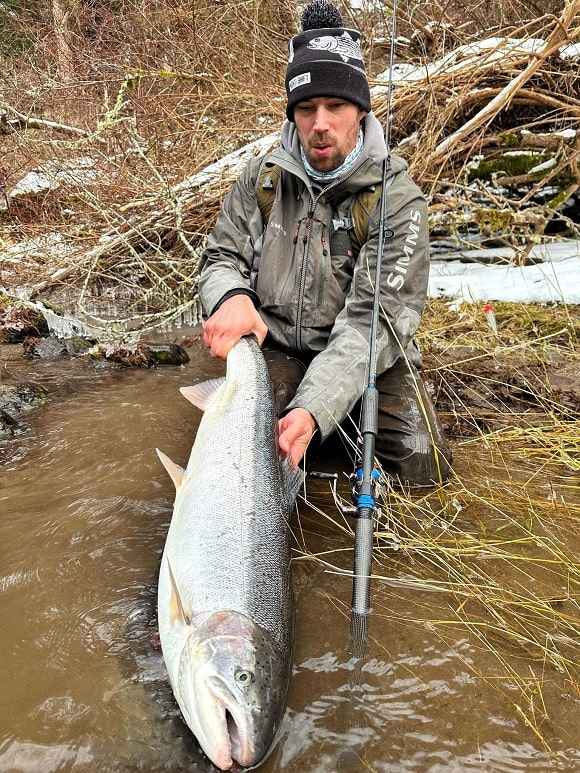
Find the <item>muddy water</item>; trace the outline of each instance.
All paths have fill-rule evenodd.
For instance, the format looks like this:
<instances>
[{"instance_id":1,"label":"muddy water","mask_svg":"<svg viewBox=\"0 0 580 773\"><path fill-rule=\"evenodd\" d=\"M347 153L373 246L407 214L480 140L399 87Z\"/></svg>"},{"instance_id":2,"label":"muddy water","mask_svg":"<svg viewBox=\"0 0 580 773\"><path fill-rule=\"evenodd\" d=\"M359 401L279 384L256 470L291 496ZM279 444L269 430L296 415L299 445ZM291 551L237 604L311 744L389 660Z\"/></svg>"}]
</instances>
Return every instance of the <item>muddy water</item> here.
<instances>
[{"instance_id":1,"label":"muddy water","mask_svg":"<svg viewBox=\"0 0 580 773\"><path fill-rule=\"evenodd\" d=\"M184 367L144 371L92 371L78 364L9 364L12 378L46 382L60 396L29 419L30 429L11 443L0 444L3 461L0 470L0 771L193 771L214 771L182 723L168 687L156 636L155 601L157 571L172 508L173 486L152 451L158 446L178 462L185 462L200 415L177 393L178 387L218 374L219 363L197 360ZM299 558L301 551L335 551L332 561L350 565L350 540L324 525L322 519L302 505L300 521L293 524L297 536L294 578L297 602L296 663L286 715L277 744L261 770L324 773L347 771L580 770L579 705L563 691L544 731L558 757L548 754L536 735L517 718L518 693L499 692L477 675L494 671L491 659L458 630L444 637L428 627L394 621L407 618L412 591L377 588L370 657L355 680L348 652L346 609L350 596L350 580ZM428 593L421 603L432 607L434 617L448 615L440 598ZM315 483L312 497L333 509L322 483Z\"/></svg>"}]
</instances>

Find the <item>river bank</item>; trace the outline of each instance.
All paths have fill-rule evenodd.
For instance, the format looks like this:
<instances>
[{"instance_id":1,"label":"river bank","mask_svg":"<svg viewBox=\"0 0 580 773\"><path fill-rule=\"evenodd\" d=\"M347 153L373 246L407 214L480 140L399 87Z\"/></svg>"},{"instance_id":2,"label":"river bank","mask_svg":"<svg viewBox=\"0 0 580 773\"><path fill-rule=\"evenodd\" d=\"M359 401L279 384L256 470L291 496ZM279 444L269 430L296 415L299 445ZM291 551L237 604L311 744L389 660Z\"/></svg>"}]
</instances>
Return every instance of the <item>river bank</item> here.
<instances>
[{"instance_id":1,"label":"river bank","mask_svg":"<svg viewBox=\"0 0 580 773\"><path fill-rule=\"evenodd\" d=\"M536 390L541 369L514 384L489 366L521 347L529 368L571 351L565 310L538 308L523 316L511 305L496 307L499 337L493 335L479 306L454 311L439 300L430 305L421 335L426 379L450 428L456 470L448 485L433 492L384 491L383 515L377 530L371 648L357 688L347 648L352 536L349 524L339 517L326 483L312 480L292 522L295 591L297 600L295 669L287 714L276 746L262 770L319 771L491 769L576 770L580 760L578 677L574 643L580 630L577 550L580 504L574 484L579 454L565 434L578 420L554 392ZM155 635L155 589L160 555L172 508L173 488L153 451L159 446L180 464L187 458L199 414L178 393L179 386L217 376L224 367L193 344L186 365L152 369L94 368L77 359L32 361L17 357L6 364L15 380L42 382L51 392L45 406L27 415L27 430L3 444L0 537L7 549L0 580L5 623L0 637L7 672L1 702L0 768L7 770L185 770L209 773L210 768L179 717L168 686ZM349 459L332 455L323 460L324 469L349 473ZM470 389L490 400L484 416ZM387 547L387 533L397 535L398 551ZM341 478L339 494L348 498L348 483ZM535 343L522 335L536 325ZM188 329L173 334L188 337Z\"/></svg>"}]
</instances>

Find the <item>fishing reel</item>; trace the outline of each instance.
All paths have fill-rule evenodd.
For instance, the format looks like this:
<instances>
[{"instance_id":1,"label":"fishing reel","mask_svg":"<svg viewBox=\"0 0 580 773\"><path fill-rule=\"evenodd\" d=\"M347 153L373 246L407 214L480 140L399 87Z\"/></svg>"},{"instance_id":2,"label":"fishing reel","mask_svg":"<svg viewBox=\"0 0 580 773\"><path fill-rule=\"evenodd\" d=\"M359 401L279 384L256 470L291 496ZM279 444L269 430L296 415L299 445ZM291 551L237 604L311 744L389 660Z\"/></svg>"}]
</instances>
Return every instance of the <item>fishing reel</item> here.
<instances>
[{"instance_id":1,"label":"fishing reel","mask_svg":"<svg viewBox=\"0 0 580 773\"><path fill-rule=\"evenodd\" d=\"M308 476L313 479L328 480L330 484L331 491L337 508L345 515L353 517L360 517L359 508L365 507L373 511L377 510L376 503L376 499L382 495L383 489L379 482L381 476L379 470L374 469L372 475L372 496L364 495L360 491L363 478L363 472L362 467L358 467L348 478L351 486L351 496L352 504L348 506L345 502L337 493L338 474L314 471L308 472Z\"/></svg>"},{"instance_id":2,"label":"fishing reel","mask_svg":"<svg viewBox=\"0 0 580 773\"><path fill-rule=\"evenodd\" d=\"M370 495L361 493L361 488L363 481L363 468L359 465L349 477L351 487L351 496L353 504L353 513L354 517L361 517L359 512L361 508L367 508L373 511L377 510L377 499L383 494L383 488L380 483L381 475L380 471L375 468L371 474L371 489L372 493Z\"/></svg>"},{"instance_id":3,"label":"fishing reel","mask_svg":"<svg viewBox=\"0 0 580 773\"><path fill-rule=\"evenodd\" d=\"M337 488L339 477L337 473L331 473L315 471L309 471L307 474L309 478L321 480L328 480L335 505L340 512L344 515L356 516L358 511L354 504L350 506L345 505L344 501L337 491ZM353 477L350 475L349 479Z\"/></svg>"},{"instance_id":4,"label":"fishing reel","mask_svg":"<svg viewBox=\"0 0 580 773\"><path fill-rule=\"evenodd\" d=\"M360 490L363 478L363 472L362 467L357 467L353 473L349 476L352 504L348 505L338 493L337 488L339 477L337 473L330 473L314 471L308 472L308 477L321 480L328 480L335 505L340 512L345 516L356 518L360 517L359 507L366 506L372 509L374 522L379 523L379 518L382 513L381 508L376 504L376 500L381 498L385 491L385 487L381 482L381 472L374 468L372 475L373 494L368 504L361 500L362 495ZM400 540L395 532L381 527L380 538L383 547L397 551L400 547Z\"/></svg>"}]
</instances>

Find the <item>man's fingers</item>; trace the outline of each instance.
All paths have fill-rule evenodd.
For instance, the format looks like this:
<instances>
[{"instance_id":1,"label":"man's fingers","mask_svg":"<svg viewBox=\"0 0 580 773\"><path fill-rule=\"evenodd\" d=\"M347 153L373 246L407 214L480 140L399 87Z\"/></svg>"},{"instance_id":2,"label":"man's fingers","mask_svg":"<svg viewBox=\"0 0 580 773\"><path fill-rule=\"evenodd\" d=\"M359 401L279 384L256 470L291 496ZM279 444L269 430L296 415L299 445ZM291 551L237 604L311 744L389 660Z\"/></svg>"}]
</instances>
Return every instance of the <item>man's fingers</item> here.
<instances>
[{"instance_id":1,"label":"man's fingers","mask_svg":"<svg viewBox=\"0 0 580 773\"><path fill-rule=\"evenodd\" d=\"M268 331L267 327L259 317L259 322L262 324L258 324L253 328L251 332L255 334L260 346L262 345L267 335Z\"/></svg>"},{"instance_id":2,"label":"man's fingers","mask_svg":"<svg viewBox=\"0 0 580 773\"><path fill-rule=\"evenodd\" d=\"M281 437L288 446L289 447L295 442L296 438L300 436L302 429L294 424L291 424L285 428L281 436Z\"/></svg>"},{"instance_id":3,"label":"man's fingers","mask_svg":"<svg viewBox=\"0 0 580 773\"><path fill-rule=\"evenodd\" d=\"M222 335L220 336L214 336L211 343L211 351L214 355L223 359L226 359L229 352L240 339L240 336L226 336Z\"/></svg>"},{"instance_id":4,"label":"man's fingers","mask_svg":"<svg viewBox=\"0 0 580 773\"><path fill-rule=\"evenodd\" d=\"M283 454L283 455L287 455L289 450L289 443L285 436L286 435L280 435L278 441L279 446L280 450Z\"/></svg>"},{"instance_id":5,"label":"man's fingers","mask_svg":"<svg viewBox=\"0 0 580 773\"><path fill-rule=\"evenodd\" d=\"M304 429L298 426L294 426L290 425L287 429L280 434L278 442L281 451L285 456L289 457L293 465L297 466L302 458L308 445L310 440L309 433L304 431Z\"/></svg>"},{"instance_id":6,"label":"man's fingers","mask_svg":"<svg viewBox=\"0 0 580 773\"><path fill-rule=\"evenodd\" d=\"M303 433L291 443L289 444L289 448L285 455L289 457L292 464L297 468L303 456L309 443L309 439Z\"/></svg>"},{"instance_id":7,"label":"man's fingers","mask_svg":"<svg viewBox=\"0 0 580 773\"><path fill-rule=\"evenodd\" d=\"M211 351L214 356L225 358L234 344L243 336L254 333L261 346L267 336L268 328L256 310L251 299L241 293L225 300L203 325L203 342Z\"/></svg>"},{"instance_id":8,"label":"man's fingers","mask_svg":"<svg viewBox=\"0 0 580 773\"><path fill-rule=\"evenodd\" d=\"M215 323L211 320L214 318L211 318L203 323L203 342L207 348L212 348L213 342L215 338L219 336L219 333L216 329Z\"/></svg>"},{"instance_id":9,"label":"man's fingers","mask_svg":"<svg viewBox=\"0 0 580 773\"><path fill-rule=\"evenodd\" d=\"M279 433L278 442L281 450L287 455L294 440L294 433L292 425L287 425L283 418L279 423Z\"/></svg>"},{"instance_id":10,"label":"man's fingers","mask_svg":"<svg viewBox=\"0 0 580 773\"><path fill-rule=\"evenodd\" d=\"M257 327L249 331L240 333L235 335L228 334L227 332L221 333L215 330L214 326L210 327L206 325L203 330L203 341L206 347L210 348L213 355L225 358L230 349L239 341L241 337L250 333L254 333L261 347L268 331L267 326Z\"/></svg>"},{"instance_id":11,"label":"man's fingers","mask_svg":"<svg viewBox=\"0 0 580 773\"><path fill-rule=\"evenodd\" d=\"M294 445L291 452L290 456L292 464L297 467L302 459L308 445L308 442L304 440L300 441L299 439Z\"/></svg>"}]
</instances>

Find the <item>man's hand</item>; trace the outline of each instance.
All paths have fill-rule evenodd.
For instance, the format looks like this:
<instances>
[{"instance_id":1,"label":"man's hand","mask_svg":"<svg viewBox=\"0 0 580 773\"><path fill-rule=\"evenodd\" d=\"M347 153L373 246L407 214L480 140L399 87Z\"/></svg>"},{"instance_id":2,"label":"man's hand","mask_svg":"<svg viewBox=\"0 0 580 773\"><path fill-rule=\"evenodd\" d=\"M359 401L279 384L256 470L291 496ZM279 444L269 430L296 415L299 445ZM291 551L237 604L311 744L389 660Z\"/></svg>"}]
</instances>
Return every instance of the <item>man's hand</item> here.
<instances>
[{"instance_id":1,"label":"man's hand","mask_svg":"<svg viewBox=\"0 0 580 773\"><path fill-rule=\"evenodd\" d=\"M309 443L316 429L316 422L310 413L304 409L297 408L292 410L280 420L278 425L279 435L279 445L282 455L289 457L293 465L297 467L304 454Z\"/></svg>"},{"instance_id":2,"label":"man's hand","mask_svg":"<svg viewBox=\"0 0 580 773\"><path fill-rule=\"evenodd\" d=\"M212 355L225 359L230 350L242 337L254 333L261 347L268 330L249 296L240 294L227 299L209 319L203 325L203 342L211 351Z\"/></svg>"}]
</instances>

